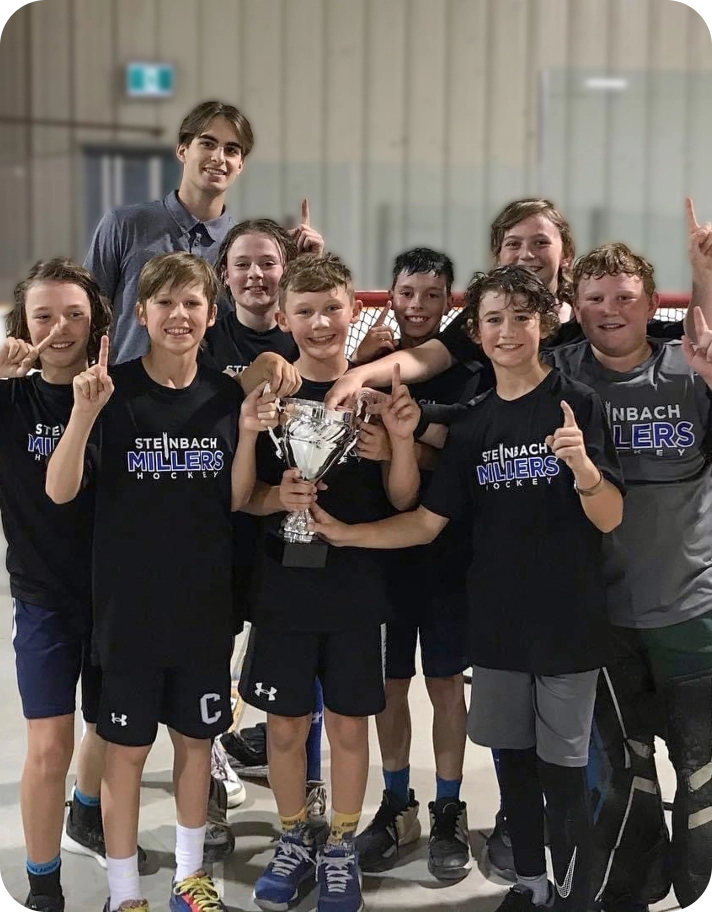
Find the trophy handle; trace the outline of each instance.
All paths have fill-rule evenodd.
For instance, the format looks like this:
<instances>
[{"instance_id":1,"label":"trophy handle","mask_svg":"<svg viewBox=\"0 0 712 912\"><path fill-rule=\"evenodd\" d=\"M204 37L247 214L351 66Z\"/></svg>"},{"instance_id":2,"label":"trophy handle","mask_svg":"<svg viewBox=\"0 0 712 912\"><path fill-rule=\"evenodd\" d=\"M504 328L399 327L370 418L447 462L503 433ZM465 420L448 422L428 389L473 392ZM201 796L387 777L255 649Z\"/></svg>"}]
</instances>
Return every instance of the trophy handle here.
<instances>
[{"instance_id":1,"label":"trophy handle","mask_svg":"<svg viewBox=\"0 0 712 912\"><path fill-rule=\"evenodd\" d=\"M281 443L281 439L275 434L274 428L270 427L267 430L270 437L275 447L277 458L285 458ZM284 412L285 408L283 401L279 397L275 397L275 405L278 415L280 415ZM265 388L265 392L270 392L270 384L268 383Z\"/></svg>"}]
</instances>

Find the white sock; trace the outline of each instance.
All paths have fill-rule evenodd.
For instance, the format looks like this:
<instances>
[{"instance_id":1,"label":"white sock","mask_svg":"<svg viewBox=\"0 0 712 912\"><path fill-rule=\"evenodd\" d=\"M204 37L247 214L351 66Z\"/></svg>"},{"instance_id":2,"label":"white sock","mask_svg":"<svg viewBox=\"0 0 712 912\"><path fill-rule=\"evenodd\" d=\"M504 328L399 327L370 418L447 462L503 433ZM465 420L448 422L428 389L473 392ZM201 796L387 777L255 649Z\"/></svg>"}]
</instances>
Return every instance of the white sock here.
<instances>
[{"instance_id":1,"label":"white sock","mask_svg":"<svg viewBox=\"0 0 712 912\"><path fill-rule=\"evenodd\" d=\"M176 823L176 847L175 851L176 865L175 879L177 884L202 868L204 845L206 830L206 825L195 828L188 828Z\"/></svg>"},{"instance_id":2,"label":"white sock","mask_svg":"<svg viewBox=\"0 0 712 912\"><path fill-rule=\"evenodd\" d=\"M138 853L130 857L117 859L106 856L107 871L110 899L110 912L116 912L123 901L131 900L139 900L141 896L138 867Z\"/></svg>"},{"instance_id":3,"label":"white sock","mask_svg":"<svg viewBox=\"0 0 712 912\"><path fill-rule=\"evenodd\" d=\"M545 906L549 898L549 886L546 872L542 874L534 877L529 877L517 876L517 883L526 888L530 889L533 894L532 903L537 906Z\"/></svg>"}]
</instances>

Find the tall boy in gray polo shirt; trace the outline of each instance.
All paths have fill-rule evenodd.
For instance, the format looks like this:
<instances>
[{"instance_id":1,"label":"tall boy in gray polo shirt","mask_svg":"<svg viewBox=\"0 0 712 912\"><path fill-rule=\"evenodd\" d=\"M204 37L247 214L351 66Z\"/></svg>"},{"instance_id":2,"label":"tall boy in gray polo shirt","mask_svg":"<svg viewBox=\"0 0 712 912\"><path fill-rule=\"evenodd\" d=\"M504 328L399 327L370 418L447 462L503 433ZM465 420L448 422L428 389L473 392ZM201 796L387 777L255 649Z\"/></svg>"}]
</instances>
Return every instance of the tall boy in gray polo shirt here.
<instances>
[{"instance_id":1,"label":"tall boy in gray polo shirt","mask_svg":"<svg viewBox=\"0 0 712 912\"><path fill-rule=\"evenodd\" d=\"M213 263L221 243L234 221L224 208L227 191L241 171L255 141L249 121L236 107L215 100L199 104L187 115L180 126L176 156L184 167L179 189L170 193L162 200L120 208L106 213L97 228L84 264L96 278L102 291L112 303L112 356L116 363L140 357L148 348L147 333L134 318L138 276L144 264L157 254L182 250L193 253Z\"/></svg>"},{"instance_id":2,"label":"tall boy in gray polo shirt","mask_svg":"<svg viewBox=\"0 0 712 912\"><path fill-rule=\"evenodd\" d=\"M553 350L551 356L556 367L596 389L606 408L628 491L622 524L607 538L604 548L609 610L616 635L617 656L600 677L591 753L597 857L593 884L595 900L605 912L640 912L667 893L671 881L681 906L692 904L706 890L712 867L712 479L707 448L711 424L712 336L697 311L697 347L688 340L664 342L646 337L646 323L657 306L652 266L622 244L604 245L578 260L574 267L575 312L588 341ZM654 761L654 735L664 735L677 777L670 848Z\"/></svg>"}]
</instances>

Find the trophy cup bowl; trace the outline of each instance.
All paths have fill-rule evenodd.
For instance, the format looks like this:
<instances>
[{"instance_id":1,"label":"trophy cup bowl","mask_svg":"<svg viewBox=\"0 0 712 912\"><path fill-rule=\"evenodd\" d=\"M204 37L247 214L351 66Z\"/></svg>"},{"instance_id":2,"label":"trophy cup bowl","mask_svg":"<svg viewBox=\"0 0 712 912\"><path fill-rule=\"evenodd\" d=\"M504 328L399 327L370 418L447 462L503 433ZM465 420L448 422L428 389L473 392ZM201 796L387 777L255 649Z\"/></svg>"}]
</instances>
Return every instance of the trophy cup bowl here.
<instances>
[{"instance_id":1,"label":"trophy cup bowl","mask_svg":"<svg viewBox=\"0 0 712 912\"><path fill-rule=\"evenodd\" d=\"M352 409L328 410L322 402L293 398L276 400L279 417L278 434L271 428L269 432L279 456L292 468L298 468L303 479L315 484L323 478L333 466L348 455L358 441L358 422L363 415L368 397L360 396ZM308 568L325 567L329 545L307 528L313 517L307 508L288 514L282 522L279 533L268 536L267 551L284 566Z\"/></svg>"}]
</instances>

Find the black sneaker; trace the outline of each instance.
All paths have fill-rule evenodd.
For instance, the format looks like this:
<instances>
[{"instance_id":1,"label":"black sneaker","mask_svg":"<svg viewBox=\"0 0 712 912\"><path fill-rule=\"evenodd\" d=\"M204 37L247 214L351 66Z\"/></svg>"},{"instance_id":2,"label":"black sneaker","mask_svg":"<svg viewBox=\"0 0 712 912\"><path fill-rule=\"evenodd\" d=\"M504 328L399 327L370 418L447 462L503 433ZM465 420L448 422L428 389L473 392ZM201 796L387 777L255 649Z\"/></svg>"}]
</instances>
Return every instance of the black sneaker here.
<instances>
[{"instance_id":1,"label":"black sneaker","mask_svg":"<svg viewBox=\"0 0 712 912\"><path fill-rule=\"evenodd\" d=\"M268 777L268 765L264 740L265 736L257 730L261 727L256 725L254 735L252 729L246 729L241 732L232 731L224 733L221 737L221 744L229 756L229 764L241 777L261 779Z\"/></svg>"},{"instance_id":2,"label":"black sneaker","mask_svg":"<svg viewBox=\"0 0 712 912\"><path fill-rule=\"evenodd\" d=\"M234 851L235 843L235 838L227 821L228 798L224 783L211 777L208 804L207 826L204 844L204 863L213 864L223 859Z\"/></svg>"},{"instance_id":3,"label":"black sneaker","mask_svg":"<svg viewBox=\"0 0 712 912\"><path fill-rule=\"evenodd\" d=\"M471 862L466 804L457 799L442 798L429 803L430 821L430 833L428 849L428 868L431 874L439 880L452 881L463 879L470 872Z\"/></svg>"},{"instance_id":4,"label":"black sneaker","mask_svg":"<svg viewBox=\"0 0 712 912\"><path fill-rule=\"evenodd\" d=\"M535 912L535 910L543 910L552 908L553 902L553 890L549 884L549 897L547 901L544 905L535 905L533 902L533 891L519 884L517 884L509 890L503 901L494 912Z\"/></svg>"},{"instance_id":5,"label":"black sneaker","mask_svg":"<svg viewBox=\"0 0 712 912\"><path fill-rule=\"evenodd\" d=\"M485 858L488 869L504 881L516 883L516 874L510 836L505 815L501 810L496 814L495 827L486 842L485 851Z\"/></svg>"},{"instance_id":6,"label":"black sneaker","mask_svg":"<svg viewBox=\"0 0 712 912\"><path fill-rule=\"evenodd\" d=\"M64 912L65 908L65 900L63 896L34 895L30 892L24 904L25 908L39 912Z\"/></svg>"},{"instance_id":7,"label":"black sneaker","mask_svg":"<svg viewBox=\"0 0 712 912\"><path fill-rule=\"evenodd\" d=\"M106 869L106 852L100 806L89 807L81 803L73 796L71 801L66 802L69 811L61 842L61 848L68 852L94 858L102 868ZM147 873L147 856L142 847L137 846L139 874Z\"/></svg>"},{"instance_id":8,"label":"black sneaker","mask_svg":"<svg viewBox=\"0 0 712 912\"><path fill-rule=\"evenodd\" d=\"M417 841L420 836L421 828L418 819L419 804L415 799L413 790L409 790L409 803L404 805L390 790L384 790L382 802L373 820L364 831L355 838L355 846L358 853L360 869L366 872L377 872L386 870L394 866L397 861L400 847Z\"/></svg>"}]
</instances>

